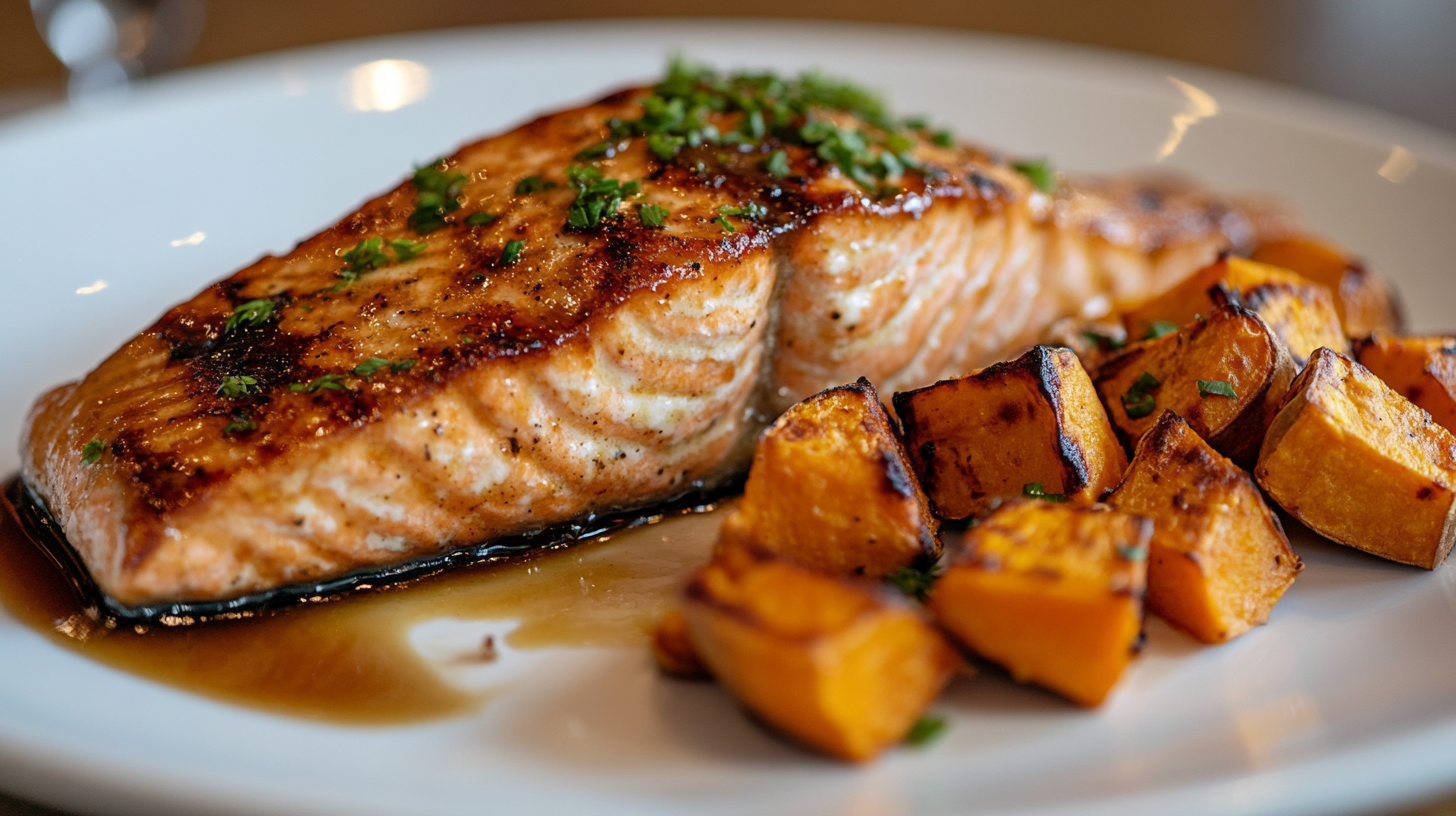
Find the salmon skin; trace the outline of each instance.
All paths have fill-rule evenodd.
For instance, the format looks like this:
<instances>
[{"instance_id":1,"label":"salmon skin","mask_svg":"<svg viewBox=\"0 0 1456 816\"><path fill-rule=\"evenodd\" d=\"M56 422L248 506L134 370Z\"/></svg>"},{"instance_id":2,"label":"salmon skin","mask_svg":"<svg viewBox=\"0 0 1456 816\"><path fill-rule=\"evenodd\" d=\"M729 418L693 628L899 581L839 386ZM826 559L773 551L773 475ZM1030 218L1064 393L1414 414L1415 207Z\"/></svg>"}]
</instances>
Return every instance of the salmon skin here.
<instances>
[{"instance_id":1,"label":"salmon skin","mask_svg":"<svg viewBox=\"0 0 1456 816\"><path fill-rule=\"evenodd\" d=\"M659 86L629 89L462 147L282 256L263 258L170 310L84 377L40 397L24 431L22 479L54 519L96 585L118 609L221 602L383 569L729 484L744 471L758 430L790 404L827 387L867 376L886 392L917 387L988 364L1035 342L1058 318L1103 316L1151 297L1225 251L1292 231L1290 219L1270 207L1232 202L1175 182L1070 182L889 116L878 100L858 89L817 76L724 75L677 64Z\"/></svg>"}]
</instances>

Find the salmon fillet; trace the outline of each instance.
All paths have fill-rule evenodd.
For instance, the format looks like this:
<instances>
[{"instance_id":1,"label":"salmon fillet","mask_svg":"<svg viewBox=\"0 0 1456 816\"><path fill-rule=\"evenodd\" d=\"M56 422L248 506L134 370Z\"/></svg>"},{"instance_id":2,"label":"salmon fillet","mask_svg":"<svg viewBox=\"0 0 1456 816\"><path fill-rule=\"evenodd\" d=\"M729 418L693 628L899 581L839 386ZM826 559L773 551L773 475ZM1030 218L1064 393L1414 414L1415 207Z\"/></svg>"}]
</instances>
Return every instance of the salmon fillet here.
<instances>
[{"instance_id":1,"label":"salmon fillet","mask_svg":"<svg viewBox=\"0 0 1456 816\"><path fill-rule=\"evenodd\" d=\"M741 474L760 428L790 404L827 387L867 376L887 392L919 386L993 362L1037 340L1059 317L1104 315L1156 294L1228 248L1290 231L1285 216L1171 183L1065 182L1046 192L998 156L888 121L872 103L746 79L768 106L722 101L725 79L677 72L661 87L629 89L463 147L280 257L265 257L173 308L84 377L40 398L23 436L23 480L48 508L102 590L122 604L217 600L400 562L609 510L643 507ZM672 100L686 100L690 128L663 120L682 113ZM802 96L797 106L774 103L773 93Z\"/></svg>"}]
</instances>

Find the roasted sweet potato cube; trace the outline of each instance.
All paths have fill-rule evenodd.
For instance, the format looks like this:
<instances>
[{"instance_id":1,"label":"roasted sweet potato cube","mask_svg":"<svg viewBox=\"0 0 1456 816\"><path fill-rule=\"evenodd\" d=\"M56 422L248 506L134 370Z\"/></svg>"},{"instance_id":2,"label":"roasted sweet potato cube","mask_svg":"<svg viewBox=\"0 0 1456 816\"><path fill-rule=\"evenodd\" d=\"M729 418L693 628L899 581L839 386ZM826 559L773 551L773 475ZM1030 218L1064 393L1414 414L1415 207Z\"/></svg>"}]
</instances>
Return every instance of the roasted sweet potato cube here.
<instances>
[{"instance_id":1,"label":"roasted sweet potato cube","mask_svg":"<svg viewBox=\"0 0 1456 816\"><path fill-rule=\"evenodd\" d=\"M1341 351L1348 343L1340 324L1329 289L1287 270L1238 258L1225 256L1215 263L1197 272L1164 294L1126 314L1123 319L1131 339L1145 339L1187 324L1199 316L1208 316L1215 307L1229 303L1245 306L1260 314L1285 344L1297 367L1301 367L1315 348L1327 346Z\"/></svg>"},{"instance_id":2,"label":"roasted sweet potato cube","mask_svg":"<svg viewBox=\"0 0 1456 816\"><path fill-rule=\"evenodd\" d=\"M1368 269L1364 263L1332 245L1310 236L1300 236L1268 242L1259 246L1250 258L1255 261L1291 270L1331 289L1335 296L1335 306L1347 335L1354 337L1367 335L1375 331L1399 331L1404 324L1399 303L1392 290L1381 276Z\"/></svg>"},{"instance_id":3,"label":"roasted sweet potato cube","mask_svg":"<svg viewBox=\"0 0 1456 816\"><path fill-rule=\"evenodd\" d=\"M942 518L959 519L977 514L997 498L1021 495L1028 484L1040 484L1046 493L1064 495L1088 504L1115 485L1126 465L1126 456L1113 433L1091 381L1073 352L1039 345L1016 360L994 365L968 376L894 395L894 405L904 427L907 448L936 511Z\"/></svg>"},{"instance_id":4,"label":"roasted sweet potato cube","mask_svg":"<svg viewBox=\"0 0 1456 816\"><path fill-rule=\"evenodd\" d=\"M725 519L720 532L722 546L746 544L788 557L804 565L829 572L878 577L908 566L931 562L940 555L938 527L888 415L868 379L829 389L794 406L765 431L759 440L741 503Z\"/></svg>"},{"instance_id":5,"label":"roasted sweet potato cube","mask_svg":"<svg viewBox=\"0 0 1456 816\"><path fill-rule=\"evenodd\" d=\"M1355 342L1355 359L1397 392L1428 412L1437 422L1450 431L1456 432L1456 336L1399 337L1378 330L1368 337Z\"/></svg>"},{"instance_id":6,"label":"roasted sweet potato cube","mask_svg":"<svg viewBox=\"0 0 1456 816\"><path fill-rule=\"evenodd\" d=\"M899 742L940 692L960 662L960 657L922 612L883 584L834 577L742 548L731 548L697 573L685 591L684 613L693 648L711 672L739 701L762 720L802 743L851 762L870 759L888 746Z\"/></svg>"},{"instance_id":7,"label":"roasted sweet potato cube","mask_svg":"<svg viewBox=\"0 0 1456 816\"><path fill-rule=\"evenodd\" d=\"M1213 296L1223 302L1238 303L1259 314L1285 345L1297 368L1302 368L1315 350L1324 346L1343 353L1349 349L1349 342L1340 324L1329 289L1321 285L1307 283L1272 283L1254 287L1239 293L1227 293L1216 289Z\"/></svg>"},{"instance_id":8,"label":"roasted sweet potato cube","mask_svg":"<svg viewBox=\"0 0 1456 816\"><path fill-rule=\"evenodd\" d=\"M1254 475L1270 497L1292 515L1327 538L1395 561L1434 570L1448 555L1456 532L1456 437L1358 363L1332 350L1320 349L1291 387L1288 399L1267 433Z\"/></svg>"},{"instance_id":9,"label":"roasted sweet potato cube","mask_svg":"<svg viewBox=\"0 0 1456 816\"><path fill-rule=\"evenodd\" d=\"M1266 622L1271 611L1303 567L1291 548L1277 517L1271 512L1249 475L1213 449L1178 414L1167 410L1141 441L1120 486L1106 500L1113 508L1153 519L1154 531L1148 561L1146 607L1174 626L1207 643L1224 642Z\"/></svg>"},{"instance_id":10,"label":"roasted sweet potato cube","mask_svg":"<svg viewBox=\"0 0 1456 816\"><path fill-rule=\"evenodd\" d=\"M1136 343L1103 364L1097 373L1096 386L1121 441L1132 448L1164 410L1171 410L1186 418L1192 429L1220 452L1247 468L1255 463L1264 434L1284 399L1295 373L1293 361L1267 324L1256 314L1241 307L1228 305L1215 308L1204 321L1193 321L1175 333Z\"/></svg>"},{"instance_id":11,"label":"roasted sweet potato cube","mask_svg":"<svg viewBox=\"0 0 1456 816\"><path fill-rule=\"evenodd\" d=\"M698 658L692 646L685 617L680 608L674 608L665 613L653 634L652 647L655 660L662 673L683 679L707 679L712 676Z\"/></svg>"},{"instance_id":12,"label":"roasted sweet potato cube","mask_svg":"<svg viewBox=\"0 0 1456 816\"><path fill-rule=\"evenodd\" d=\"M969 649L1007 668L1016 680L1037 683L1085 706L1100 705L1134 656L1140 640L1147 548L1154 524L1146 518L1097 507L1017 499L1002 504L968 533L965 553L945 571L932 592L929 607L942 627Z\"/></svg>"}]
</instances>

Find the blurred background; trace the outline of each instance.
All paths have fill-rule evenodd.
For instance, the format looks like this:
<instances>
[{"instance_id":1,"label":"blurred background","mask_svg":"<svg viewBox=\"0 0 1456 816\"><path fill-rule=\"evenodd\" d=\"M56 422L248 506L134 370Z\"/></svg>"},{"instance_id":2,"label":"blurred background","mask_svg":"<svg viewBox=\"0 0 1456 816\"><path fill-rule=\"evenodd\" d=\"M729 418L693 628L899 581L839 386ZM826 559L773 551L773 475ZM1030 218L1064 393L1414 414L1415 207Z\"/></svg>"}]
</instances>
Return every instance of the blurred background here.
<instances>
[{"instance_id":1,"label":"blurred background","mask_svg":"<svg viewBox=\"0 0 1456 816\"><path fill-rule=\"evenodd\" d=\"M1042 38L1188 61L1292 85L1400 115L1456 134L1456 0L1017 0L1011 3L976 0L738 0L730 5L669 3L659 0L493 2L489 0L33 0L0 0L0 119L51 104L80 104L158 73L261 53L339 40L441 28L515 22L613 17L696 16L828 19L930 26ZM0 794L0 816L57 816L61 814ZM1455 797L1403 812L1400 816L1456 816Z\"/></svg>"},{"instance_id":2,"label":"blurred background","mask_svg":"<svg viewBox=\"0 0 1456 816\"><path fill-rule=\"evenodd\" d=\"M1179 59L1265 78L1383 109L1456 133L1456 2L1445 0L955 0L737 0L731 4L689 4L659 0L616 0L609 4L579 0L535 0L529 3L473 0L0 0L0 117L64 99L68 89L79 95L151 73L329 41L439 28L525 21L647 16L705 16L821 18L956 28L1059 40Z\"/></svg>"}]
</instances>

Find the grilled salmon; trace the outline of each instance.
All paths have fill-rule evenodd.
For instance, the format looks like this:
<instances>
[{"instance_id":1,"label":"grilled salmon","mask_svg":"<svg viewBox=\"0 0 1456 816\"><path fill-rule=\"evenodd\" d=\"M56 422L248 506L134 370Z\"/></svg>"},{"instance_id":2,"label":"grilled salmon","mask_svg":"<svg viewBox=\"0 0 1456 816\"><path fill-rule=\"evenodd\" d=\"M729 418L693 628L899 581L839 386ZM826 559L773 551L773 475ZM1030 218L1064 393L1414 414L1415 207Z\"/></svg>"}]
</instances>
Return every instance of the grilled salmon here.
<instances>
[{"instance_id":1,"label":"grilled salmon","mask_svg":"<svg viewBox=\"0 0 1456 816\"><path fill-rule=\"evenodd\" d=\"M757 432L783 408L826 387L868 376L887 392L916 387L987 364L1037 340L1054 321L1072 315L1097 318L1158 293L1225 250L1292 231L1286 215L1169 182L1073 182L889 117L872 96L820 77L733 76L676 66L666 81L544 116L442 158L281 257L265 257L173 308L82 379L43 395L31 412L23 443L23 480L51 512L100 587L120 604L223 599L403 561L612 509L641 507L742 473Z\"/></svg>"}]
</instances>

